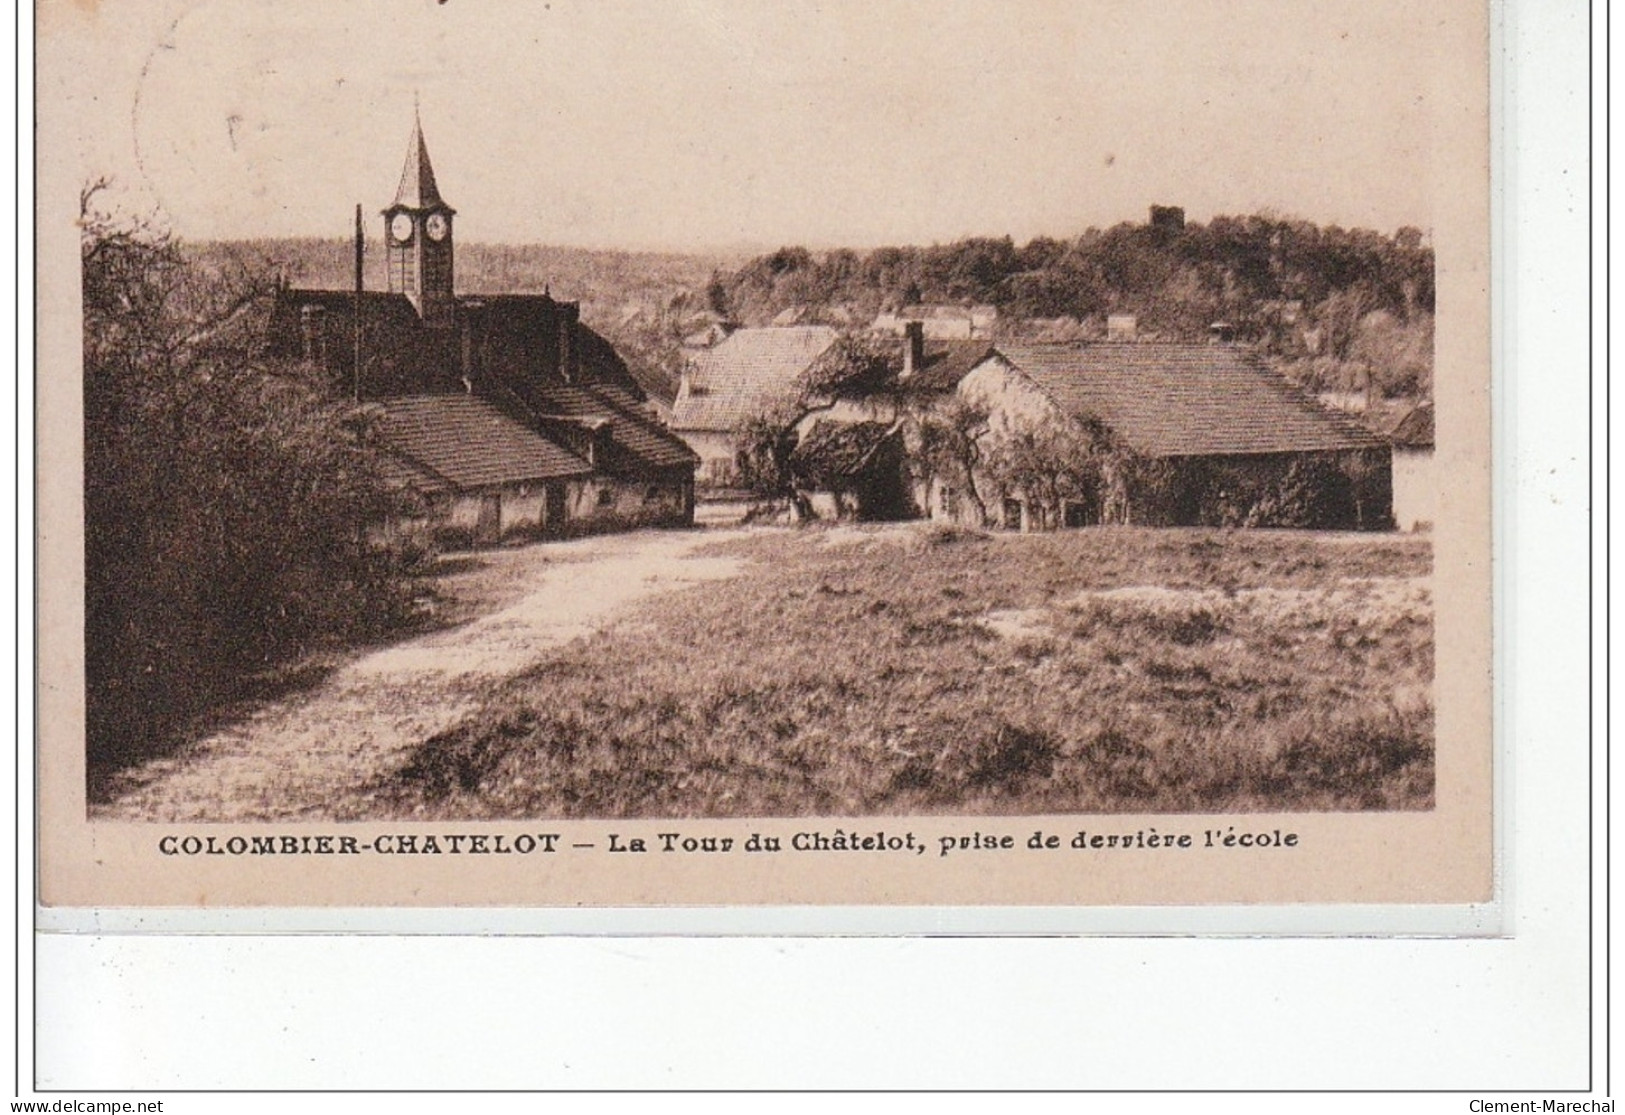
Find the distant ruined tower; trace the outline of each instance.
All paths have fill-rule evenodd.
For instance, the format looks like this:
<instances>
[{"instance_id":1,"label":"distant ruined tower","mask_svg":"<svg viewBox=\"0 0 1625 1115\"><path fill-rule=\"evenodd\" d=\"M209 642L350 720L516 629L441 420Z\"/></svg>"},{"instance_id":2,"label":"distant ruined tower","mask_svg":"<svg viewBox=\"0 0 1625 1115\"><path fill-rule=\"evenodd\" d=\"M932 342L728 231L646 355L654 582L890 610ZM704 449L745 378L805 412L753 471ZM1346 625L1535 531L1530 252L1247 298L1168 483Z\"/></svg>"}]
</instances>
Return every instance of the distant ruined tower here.
<instances>
[{"instance_id":1,"label":"distant ruined tower","mask_svg":"<svg viewBox=\"0 0 1625 1115\"><path fill-rule=\"evenodd\" d=\"M444 201L438 190L417 112L398 191L392 204L383 210L389 292L407 295L425 324L437 328L449 328L455 320L453 224L455 210Z\"/></svg>"}]
</instances>

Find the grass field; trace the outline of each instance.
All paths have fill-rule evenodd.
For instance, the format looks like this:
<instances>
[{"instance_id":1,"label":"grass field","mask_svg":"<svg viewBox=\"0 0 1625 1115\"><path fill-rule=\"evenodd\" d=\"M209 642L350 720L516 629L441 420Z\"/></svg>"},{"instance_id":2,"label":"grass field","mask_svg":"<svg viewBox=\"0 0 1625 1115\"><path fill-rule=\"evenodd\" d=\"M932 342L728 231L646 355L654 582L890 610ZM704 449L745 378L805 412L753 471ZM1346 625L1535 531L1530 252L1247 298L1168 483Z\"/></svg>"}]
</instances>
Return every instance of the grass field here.
<instances>
[{"instance_id":1,"label":"grass field","mask_svg":"<svg viewBox=\"0 0 1625 1115\"><path fill-rule=\"evenodd\" d=\"M394 815L432 817L754 816L823 814L1429 809L1433 800L1431 543L1424 537L1104 528L1044 535L981 535L917 526L772 530L721 546L752 561L743 576L666 597L494 692L481 712L418 748L384 795Z\"/></svg>"}]
</instances>

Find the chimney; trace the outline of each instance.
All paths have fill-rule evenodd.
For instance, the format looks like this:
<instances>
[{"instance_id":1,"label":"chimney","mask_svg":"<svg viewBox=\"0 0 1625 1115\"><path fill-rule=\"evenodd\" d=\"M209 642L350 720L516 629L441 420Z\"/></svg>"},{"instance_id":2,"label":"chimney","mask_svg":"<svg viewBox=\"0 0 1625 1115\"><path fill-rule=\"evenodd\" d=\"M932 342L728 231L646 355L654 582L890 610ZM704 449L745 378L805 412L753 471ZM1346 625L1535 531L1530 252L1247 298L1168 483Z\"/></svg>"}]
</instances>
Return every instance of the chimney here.
<instances>
[{"instance_id":1,"label":"chimney","mask_svg":"<svg viewBox=\"0 0 1625 1115\"><path fill-rule=\"evenodd\" d=\"M325 308L317 304L308 304L301 307L300 320L302 351L302 358L307 362L325 364L325 331L324 326Z\"/></svg>"},{"instance_id":2,"label":"chimney","mask_svg":"<svg viewBox=\"0 0 1625 1115\"><path fill-rule=\"evenodd\" d=\"M464 312L459 316L461 380L465 393L474 394L476 378L475 332L480 304L472 300L466 300L463 306Z\"/></svg>"},{"instance_id":3,"label":"chimney","mask_svg":"<svg viewBox=\"0 0 1625 1115\"><path fill-rule=\"evenodd\" d=\"M579 378L580 362L579 343L577 333L578 307L573 305L560 305L558 322L559 371L564 383L575 383Z\"/></svg>"},{"instance_id":4,"label":"chimney","mask_svg":"<svg viewBox=\"0 0 1625 1115\"><path fill-rule=\"evenodd\" d=\"M904 324L903 365L900 378L906 379L912 376L924 365L924 323L920 321L909 321Z\"/></svg>"},{"instance_id":5,"label":"chimney","mask_svg":"<svg viewBox=\"0 0 1625 1115\"><path fill-rule=\"evenodd\" d=\"M605 467L608 461L610 444L612 444L612 427L608 419L587 419L583 422L589 433L587 458L589 465L596 469Z\"/></svg>"},{"instance_id":6,"label":"chimney","mask_svg":"<svg viewBox=\"0 0 1625 1115\"><path fill-rule=\"evenodd\" d=\"M1109 314L1107 318L1107 341L1112 342L1132 342L1136 340L1137 330L1137 320L1135 314Z\"/></svg>"}]
</instances>

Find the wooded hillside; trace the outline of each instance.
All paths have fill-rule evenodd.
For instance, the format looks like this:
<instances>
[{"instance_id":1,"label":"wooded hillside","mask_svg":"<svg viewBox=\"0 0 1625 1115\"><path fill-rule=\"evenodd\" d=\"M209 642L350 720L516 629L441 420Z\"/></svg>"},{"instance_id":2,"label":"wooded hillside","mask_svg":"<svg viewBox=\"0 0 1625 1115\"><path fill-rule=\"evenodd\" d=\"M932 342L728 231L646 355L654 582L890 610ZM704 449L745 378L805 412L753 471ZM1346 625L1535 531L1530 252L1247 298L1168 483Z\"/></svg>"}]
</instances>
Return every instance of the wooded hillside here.
<instances>
[{"instance_id":1,"label":"wooded hillside","mask_svg":"<svg viewBox=\"0 0 1625 1115\"><path fill-rule=\"evenodd\" d=\"M1371 373L1381 394L1404 397L1430 394L1435 256L1422 231L1407 227L1391 235L1256 215L1216 217L1206 224L1173 220L1091 229L1072 239L1037 238L1020 247L1010 238L972 238L941 245L819 252L787 246L717 278L706 291L709 305L747 325L767 324L786 309L800 308L802 320L861 327L881 312L913 303L996 306L1002 335L1054 340L1104 337L1109 314L1134 314L1140 335L1179 341L1203 340L1217 321L1233 327L1235 339L1279 359L1284 368L1318 390L1356 390Z\"/></svg>"}]
</instances>

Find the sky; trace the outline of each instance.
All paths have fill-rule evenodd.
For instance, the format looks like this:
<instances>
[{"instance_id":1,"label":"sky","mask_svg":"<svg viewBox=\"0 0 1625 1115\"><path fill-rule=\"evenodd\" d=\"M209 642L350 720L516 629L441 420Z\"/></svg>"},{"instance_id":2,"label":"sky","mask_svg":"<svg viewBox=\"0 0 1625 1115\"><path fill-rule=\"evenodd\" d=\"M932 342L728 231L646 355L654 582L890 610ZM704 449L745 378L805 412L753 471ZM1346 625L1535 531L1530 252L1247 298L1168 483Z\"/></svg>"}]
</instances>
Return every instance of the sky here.
<instances>
[{"instance_id":1,"label":"sky","mask_svg":"<svg viewBox=\"0 0 1625 1115\"><path fill-rule=\"evenodd\" d=\"M155 212L183 238L348 235L358 200L375 226L400 177L416 99L441 191L458 212L459 240L687 250L946 242L966 235L1063 236L1146 216L1149 204L1183 205L1191 219L1265 211L1347 226L1433 228L1434 135L1441 126L1439 3L1326 0L991 0L525 0L45 0L39 17L41 101L72 122L71 137L41 132L42 158L74 159L80 180L111 175L123 204Z\"/></svg>"}]
</instances>

